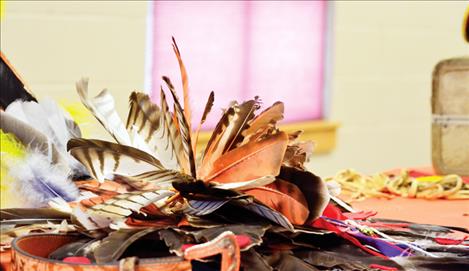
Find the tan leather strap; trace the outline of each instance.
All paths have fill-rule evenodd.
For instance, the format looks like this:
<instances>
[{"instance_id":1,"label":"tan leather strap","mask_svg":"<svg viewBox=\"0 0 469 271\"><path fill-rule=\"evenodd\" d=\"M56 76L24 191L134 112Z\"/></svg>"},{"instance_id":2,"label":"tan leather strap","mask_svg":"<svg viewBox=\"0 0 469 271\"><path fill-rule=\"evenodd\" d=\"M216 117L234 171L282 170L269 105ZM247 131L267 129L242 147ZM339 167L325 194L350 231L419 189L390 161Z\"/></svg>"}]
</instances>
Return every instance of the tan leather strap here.
<instances>
[{"instance_id":1,"label":"tan leather strap","mask_svg":"<svg viewBox=\"0 0 469 271\"><path fill-rule=\"evenodd\" d=\"M52 234L34 234L20 237L15 239L12 244L12 254L11 271L28 271L32 270L43 271L191 271L191 265L190 260L202 259L208 257L218 254L222 255L221 271L238 271L240 266L240 256L239 247L236 241L235 235L230 232L224 232L213 240L206 243L195 245L187 249L184 253L184 258L178 257L171 257L152 259L138 259L134 257L126 258L118 262L98 265L99 264L80 264L66 263L46 258L49 254L64 245L79 239L81 237L74 235Z\"/></svg>"},{"instance_id":2,"label":"tan leather strap","mask_svg":"<svg viewBox=\"0 0 469 271\"><path fill-rule=\"evenodd\" d=\"M198 259L202 259L206 257L211 256L218 254L222 255L221 271L235 271L239 270L240 266L240 250L234 234L228 231L224 232L214 239L208 242L190 247L184 253L184 258L189 260Z\"/></svg>"}]
</instances>

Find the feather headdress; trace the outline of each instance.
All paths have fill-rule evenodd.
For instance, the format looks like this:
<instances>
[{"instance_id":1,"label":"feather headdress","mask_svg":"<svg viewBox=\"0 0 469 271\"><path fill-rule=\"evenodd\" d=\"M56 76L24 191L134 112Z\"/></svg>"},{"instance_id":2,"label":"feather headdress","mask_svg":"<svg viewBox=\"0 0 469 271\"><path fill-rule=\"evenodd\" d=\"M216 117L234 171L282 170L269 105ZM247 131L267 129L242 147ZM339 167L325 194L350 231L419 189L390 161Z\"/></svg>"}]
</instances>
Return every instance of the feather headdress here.
<instances>
[{"instance_id":1,"label":"feather headdress","mask_svg":"<svg viewBox=\"0 0 469 271\"><path fill-rule=\"evenodd\" d=\"M213 240L226 231L235 232L241 245L243 269L248 270L327 270L337 268L345 270L369 270L375 264L392 268L402 266L424 267L419 257L392 262L385 260L389 250L395 256L410 255L409 251L418 255L436 256L404 240L420 235L419 227L412 225L405 229L386 231L399 236L399 241L367 225L372 222L349 219L329 203L330 196L327 185L317 176L305 169L305 164L312 151L313 143L298 141L301 131L290 133L281 130L276 124L283 119L284 103L277 102L260 112L261 101L258 97L242 102L233 102L224 110L204 150L197 152L198 135L214 103L214 92L210 93L198 127L191 127L191 117L188 77L179 49L173 38L173 47L180 69L183 99L178 99L178 90L168 77L163 77L159 104L154 104L146 93L132 92L129 98L129 113L125 122L119 118L111 92L103 89L96 97L89 96L87 79L81 79L76 85L78 94L83 104L113 137L116 142L81 138L80 132L69 118L59 114L55 106L22 102L15 103L7 111L16 115L2 112L1 126L4 131L15 134L19 141L9 141L11 146L22 145L20 158L23 162L18 164L11 175L22 181L14 186L33 195L27 199L39 205L49 204L55 209L8 209L0 213L3 224L32 223L27 228L44 230L44 221L56 221L61 218L88 237L60 248L48 257L60 260L66 255L83 256L98 263L115 261L137 251L138 256L161 256L161 247L167 248L166 252L184 255L186 245ZM69 169L75 169L72 156L93 179L70 180ZM429 245L445 255L469 256L459 248L444 249ZM436 236L447 232L456 233L456 229L422 226ZM456 267L462 262L452 257ZM378 222L378 226L387 226L386 222ZM351 208L342 202L341 206Z\"/></svg>"},{"instance_id":2,"label":"feather headdress","mask_svg":"<svg viewBox=\"0 0 469 271\"><path fill-rule=\"evenodd\" d=\"M87 80L83 79L77 83L77 90L84 104L116 140L118 144L96 140L73 139L68 142L68 151L86 167L92 176L101 182L107 179L123 181L135 190L124 194L120 194L102 201L99 208L120 210L107 214L115 219L118 212L123 219L133 212L140 212L132 202L125 203L120 200L117 207L116 199L130 198L147 193L159 193L176 189L176 194L166 195L167 203L160 206L177 213L197 213L212 214L227 204L235 205L291 229L291 223L299 225L320 215L329 199L326 186L320 179L314 183L319 196L314 201L308 201L302 191L303 187L287 179L280 179L281 166L300 165L306 160L297 157L305 157L310 148L306 148L295 145L291 138L297 138L277 129L276 123L283 118L284 108L283 103L277 102L257 115L261 103L258 97L241 103L233 102L223 113L200 159L196 157L197 134L211 109L214 101L213 91L209 97L200 124L194 134L191 128L187 74L179 49L173 39L173 47L180 66L184 98L184 103L180 102L174 86L168 77L163 77L164 85L169 92L161 88L160 105L153 104L148 95L133 91L129 97L130 109L125 126L115 113L113 99L110 93L105 90L94 98L88 98ZM234 190L252 200L245 201L235 200L231 198L212 200L209 187ZM199 181L199 185L206 186L208 190L200 190L197 202L187 201L187 194L183 195L181 189ZM292 217L297 211L292 212L288 206L297 206L298 210L302 210L299 218ZM88 210L94 215L107 215L95 207ZM267 194L277 197L280 204L272 204ZM168 99L174 106L172 111L168 104ZM286 157L287 149L290 154Z\"/></svg>"}]
</instances>

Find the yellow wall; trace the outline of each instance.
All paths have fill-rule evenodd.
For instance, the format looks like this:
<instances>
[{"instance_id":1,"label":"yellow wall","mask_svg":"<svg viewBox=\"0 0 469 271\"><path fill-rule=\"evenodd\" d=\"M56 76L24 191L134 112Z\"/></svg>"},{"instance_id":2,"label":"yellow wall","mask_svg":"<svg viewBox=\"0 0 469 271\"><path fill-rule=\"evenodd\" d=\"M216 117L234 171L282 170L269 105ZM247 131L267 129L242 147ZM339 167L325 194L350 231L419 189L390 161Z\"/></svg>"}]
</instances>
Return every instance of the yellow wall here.
<instances>
[{"instance_id":1,"label":"yellow wall","mask_svg":"<svg viewBox=\"0 0 469 271\"><path fill-rule=\"evenodd\" d=\"M332 174L340 169L350 167L369 173L394 167L430 165L430 113L431 73L434 65L441 59L469 54L469 46L463 42L461 31L462 17L469 2L334 2L334 46L330 117L342 124L338 137L338 146L331 154L314 157L311 162L311 168L322 175ZM49 96L55 99L78 99L74 89L74 82L84 75L91 78L91 90L96 91L106 86L115 94L120 115L125 116L128 95L133 89L143 89L144 71L145 25L147 5L144 1L128 2L117 1L109 2L61 2L7 1L1 25L1 48L39 97Z\"/></svg>"}]
</instances>

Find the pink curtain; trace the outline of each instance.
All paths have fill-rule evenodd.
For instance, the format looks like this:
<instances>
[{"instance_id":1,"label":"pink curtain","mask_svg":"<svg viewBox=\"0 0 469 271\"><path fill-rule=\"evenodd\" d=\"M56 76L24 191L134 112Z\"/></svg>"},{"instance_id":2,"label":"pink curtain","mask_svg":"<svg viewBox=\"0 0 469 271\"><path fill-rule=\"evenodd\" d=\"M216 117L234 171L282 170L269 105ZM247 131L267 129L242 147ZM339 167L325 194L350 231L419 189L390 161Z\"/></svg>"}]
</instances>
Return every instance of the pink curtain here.
<instances>
[{"instance_id":1,"label":"pink curtain","mask_svg":"<svg viewBox=\"0 0 469 271\"><path fill-rule=\"evenodd\" d=\"M169 76L182 95L178 65L171 47L171 36L174 36L178 44L189 75L189 82L193 112L193 123L198 123L207 98L210 91L215 91L215 103L214 108L205 128L213 127L221 114L221 108L225 108L231 100L243 101L259 95L265 107L279 100L285 102L286 109L285 122L317 119L322 118L324 53L326 10L326 3L321 1L249 2L209 2L190 1L184 2L153 2L150 13L148 37L150 42L147 47L147 84L154 98L158 97L162 75Z\"/></svg>"}]
</instances>

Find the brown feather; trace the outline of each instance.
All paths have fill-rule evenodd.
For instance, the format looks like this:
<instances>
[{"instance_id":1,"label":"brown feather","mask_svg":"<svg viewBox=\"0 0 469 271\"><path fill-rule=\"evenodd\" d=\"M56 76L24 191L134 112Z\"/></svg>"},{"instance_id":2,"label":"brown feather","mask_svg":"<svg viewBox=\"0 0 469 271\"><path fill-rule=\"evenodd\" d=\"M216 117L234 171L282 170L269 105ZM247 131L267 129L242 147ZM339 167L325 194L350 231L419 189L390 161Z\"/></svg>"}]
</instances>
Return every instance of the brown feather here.
<instances>
[{"instance_id":1,"label":"brown feather","mask_svg":"<svg viewBox=\"0 0 469 271\"><path fill-rule=\"evenodd\" d=\"M326 184L317 176L307 171L299 170L295 168L290 167L282 166L280 173L277 177L281 179L292 183L296 185L303 193L308 203L308 206L310 213L307 221L311 221L322 215L323 212L329 202L330 196Z\"/></svg>"},{"instance_id":2,"label":"brown feather","mask_svg":"<svg viewBox=\"0 0 469 271\"><path fill-rule=\"evenodd\" d=\"M268 185L247 190L243 192L252 196L266 205L278 211L288 218L292 224L301 225L305 223L309 215L308 205L304 195L296 185L282 180L276 180L276 181Z\"/></svg>"},{"instance_id":3,"label":"brown feather","mask_svg":"<svg viewBox=\"0 0 469 271\"><path fill-rule=\"evenodd\" d=\"M284 104L281 102L275 102L274 104L262 112L257 116L250 122L250 127L243 131L244 139L243 144L248 142L251 136L256 134L260 130L264 130L270 127L275 127L277 122L283 119L284 108Z\"/></svg>"},{"instance_id":4,"label":"brown feather","mask_svg":"<svg viewBox=\"0 0 469 271\"><path fill-rule=\"evenodd\" d=\"M174 192L166 190L158 190L156 191L139 191L122 194L117 195L111 198L106 198L106 200L98 202L99 204L94 205L89 208L89 213L91 214L109 218L111 219L116 218L121 218L126 217L132 214L132 212L139 212L141 208L142 208L152 203L163 202L169 197L175 194ZM162 205L162 203L158 203L157 205Z\"/></svg>"},{"instance_id":5,"label":"brown feather","mask_svg":"<svg viewBox=\"0 0 469 271\"><path fill-rule=\"evenodd\" d=\"M205 182L213 181L222 183L246 181L265 176L274 176L278 175L286 148L288 141L288 135L282 131L259 142L252 142L230 151L222 156L213 163L213 167L206 176L200 176Z\"/></svg>"},{"instance_id":6,"label":"brown feather","mask_svg":"<svg viewBox=\"0 0 469 271\"><path fill-rule=\"evenodd\" d=\"M177 122L175 121L167 103L166 96L162 88L161 87L160 94L160 106L164 116L165 124L166 125L170 135L172 144L173 144L177 159L180 167L183 171L189 168L188 163L188 157L184 155L184 151L182 141Z\"/></svg>"},{"instance_id":7,"label":"brown feather","mask_svg":"<svg viewBox=\"0 0 469 271\"><path fill-rule=\"evenodd\" d=\"M200 131L201 127L205 121L213 106L214 102L214 93L212 90L209 96L205 107L202 115L201 120L199 124L195 133L193 144L193 150L195 156L196 154L196 148Z\"/></svg>"},{"instance_id":8,"label":"brown feather","mask_svg":"<svg viewBox=\"0 0 469 271\"><path fill-rule=\"evenodd\" d=\"M172 37L173 45L172 43L173 49L178 60L178 62L180 69L182 84L183 89L184 111L184 115L187 121L189 131L191 131L191 110L189 98L189 93L188 78L186 69L181 56L180 51L174 38L175 37Z\"/></svg>"},{"instance_id":9,"label":"brown feather","mask_svg":"<svg viewBox=\"0 0 469 271\"><path fill-rule=\"evenodd\" d=\"M170 134L169 128L166 124L164 115L158 106L152 103L148 95L143 93L132 92L129 98L130 104L130 109L126 126L127 130L136 129L136 131L147 144L153 153L167 169L179 169L179 166L176 154Z\"/></svg>"},{"instance_id":10,"label":"brown feather","mask_svg":"<svg viewBox=\"0 0 469 271\"><path fill-rule=\"evenodd\" d=\"M189 174L194 177L196 176L195 160L191 140L191 132L190 127L184 113L174 89L173 85L168 77L163 76L163 79L166 83L172 95L174 102L174 112L176 117L179 128L184 155L187 159L189 168L183 167L184 173Z\"/></svg>"},{"instance_id":11,"label":"brown feather","mask_svg":"<svg viewBox=\"0 0 469 271\"><path fill-rule=\"evenodd\" d=\"M243 137L242 132L249 126L248 122L254 117L254 111L259 108L258 100L250 100L240 105L235 104L228 108L225 112L214 130L205 150L203 159L202 160L201 170L202 170L201 176L208 174L212 167L215 160L219 158L223 154L237 146L237 144L243 141Z\"/></svg>"},{"instance_id":12,"label":"brown feather","mask_svg":"<svg viewBox=\"0 0 469 271\"><path fill-rule=\"evenodd\" d=\"M122 145L100 140L78 139L72 139L67 143L67 148L70 152L72 156L82 163L88 170L92 176L101 182L104 181L106 175L110 174L129 175L136 175L148 171L163 168L162 164L155 158L149 154L133 147Z\"/></svg>"}]
</instances>

